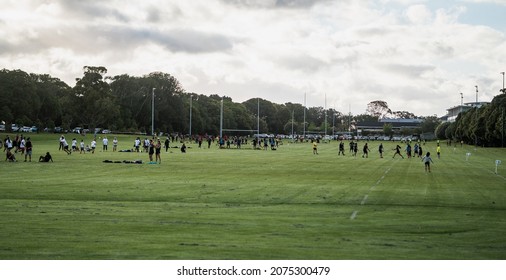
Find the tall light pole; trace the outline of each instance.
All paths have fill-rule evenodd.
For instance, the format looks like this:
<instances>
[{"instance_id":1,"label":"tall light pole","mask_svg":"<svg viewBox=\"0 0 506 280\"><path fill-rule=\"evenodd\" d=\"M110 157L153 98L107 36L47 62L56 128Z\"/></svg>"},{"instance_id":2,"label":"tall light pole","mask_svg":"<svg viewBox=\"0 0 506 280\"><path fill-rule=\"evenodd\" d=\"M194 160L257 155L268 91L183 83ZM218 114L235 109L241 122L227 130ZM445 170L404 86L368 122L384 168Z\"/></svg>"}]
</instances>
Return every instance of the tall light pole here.
<instances>
[{"instance_id":1,"label":"tall light pole","mask_svg":"<svg viewBox=\"0 0 506 280\"><path fill-rule=\"evenodd\" d=\"M306 126L306 93L304 93L304 106L303 110L304 108L303 124L303 138L305 142Z\"/></svg>"},{"instance_id":2,"label":"tall light pole","mask_svg":"<svg viewBox=\"0 0 506 280\"><path fill-rule=\"evenodd\" d=\"M502 93L506 93L505 90L505 72L500 72L501 75L502 73L503 78L503 82L502 89L500 90Z\"/></svg>"},{"instance_id":3,"label":"tall light pole","mask_svg":"<svg viewBox=\"0 0 506 280\"><path fill-rule=\"evenodd\" d=\"M220 117L220 139L221 139L223 135L222 136L223 122L223 102L224 100L222 96L221 102Z\"/></svg>"},{"instance_id":4,"label":"tall light pole","mask_svg":"<svg viewBox=\"0 0 506 280\"><path fill-rule=\"evenodd\" d=\"M154 134L154 103L155 89L157 88L153 88L152 91L152 118L151 133L152 137Z\"/></svg>"},{"instance_id":5,"label":"tall light pole","mask_svg":"<svg viewBox=\"0 0 506 280\"><path fill-rule=\"evenodd\" d=\"M191 142L192 130L192 94L190 94L190 104L189 121L189 134L190 140Z\"/></svg>"},{"instance_id":6,"label":"tall light pole","mask_svg":"<svg viewBox=\"0 0 506 280\"><path fill-rule=\"evenodd\" d=\"M502 124L501 141L502 146L504 149L504 122L505 124L504 115L504 106L502 109L502 116L501 114ZM502 73L503 79L503 83L502 90L501 90L504 95L505 93L505 72L500 72L501 75Z\"/></svg>"},{"instance_id":7,"label":"tall light pole","mask_svg":"<svg viewBox=\"0 0 506 280\"><path fill-rule=\"evenodd\" d=\"M292 122L291 127L292 125L291 130L291 134L292 142L294 142L294 111L292 108Z\"/></svg>"}]
</instances>

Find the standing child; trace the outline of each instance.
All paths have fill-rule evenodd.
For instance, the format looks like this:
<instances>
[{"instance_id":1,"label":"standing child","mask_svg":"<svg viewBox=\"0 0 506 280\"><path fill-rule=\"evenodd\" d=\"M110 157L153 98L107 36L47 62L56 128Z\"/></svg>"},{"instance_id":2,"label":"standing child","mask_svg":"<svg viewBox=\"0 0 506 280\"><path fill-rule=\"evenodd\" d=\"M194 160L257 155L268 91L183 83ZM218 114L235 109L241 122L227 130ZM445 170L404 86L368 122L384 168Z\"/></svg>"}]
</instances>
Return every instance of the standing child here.
<instances>
[{"instance_id":1,"label":"standing child","mask_svg":"<svg viewBox=\"0 0 506 280\"><path fill-rule=\"evenodd\" d=\"M91 142L90 147L91 145L91 151L93 155L96 148L96 139L94 138Z\"/></svg>"},{"instance_id":2,"label":"standing child","mask_svg":"<svg viewBox=\"0 0 506 280\"><path fill-rule=\"evenodd\" d=\"M427 152L426 156L421 160L424 162L425 166L425 172L431 172L430 165L431 161L433 164L433 162L430 156L430 152Z\"/></svg>"},{"instance_id":3,"label":"standing child","mask_svg":"<svg viewBox=\"0 0 506 280\"><path fill-rule=\"evenodd\" d=\"M80 154L83 153L85 153L85 145L83 139L82 139L80 143Z\"/></svg>"},{"instance_id":4,"label":"standing child","mask_svg":"<svg viewBox=\"0 0 506 280\"><path fill-rule=\"evenodd\" d=\"M317 148L317 143L314 139L313 144L313 154L318 155Z\"/></svg>"},{"instance_id":5,"label":"standing child","mask_svg":"<svg viewBox=\"0 0 506 280\"><path fill-rule=\"evenodd\" d=\"M438 142L437 147L437 149L436 150L438 159L440 159L441 148Z\"/></svg>"}]
</instances>

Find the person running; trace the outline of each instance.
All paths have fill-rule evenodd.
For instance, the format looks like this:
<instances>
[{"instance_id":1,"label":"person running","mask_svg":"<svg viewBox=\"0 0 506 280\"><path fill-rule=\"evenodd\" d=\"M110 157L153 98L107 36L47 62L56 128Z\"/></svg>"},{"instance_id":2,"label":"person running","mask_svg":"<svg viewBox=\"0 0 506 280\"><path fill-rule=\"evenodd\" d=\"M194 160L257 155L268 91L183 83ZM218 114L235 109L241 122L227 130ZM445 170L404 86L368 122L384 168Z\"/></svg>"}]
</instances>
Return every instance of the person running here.
<instances>
[{"instance_id":1,"label":"person running","mask_svg":"<svg viewBox=\"0 0 506 280\"><path fill-rule=\"evenodd\" d=\"M437 149L436 150L438 159L440 159L441 149L440 144L439 146L439 142L437 145Z\"/></svg>"},{"instance_id":2,"label":"person running","mask_svg":"<svg viewBox=\"0 0 506 280\"><path fill-rule=\"evenodd\" d=\"M383 158L383 153L384 149L382 144L381 142L378 149L380 156L380 158Z\"/></svg>"},{"instance_id":3,"label":"person running","mask_svg":"<svg viewBox=\"0 0 506 280\"><path fill-rule=\"evenodd\" d=\"M62 141L63 151L64 151L68 154L66 155L70 155L72 151L70 149L69 151L69 146L65 138L63 137L62 136Z\"/></svg>"},{"instance_id":4,"label":"person running","mask_svg":"<svg viewBox=\"0 0 506 280\"><path fill-rule=\"evenodd\" d=\"M396 151L393 157L394 159L397 154L399 155L404 159L403 155L401 153L401 147L398 145L396 145L396 148L394 150Z\"/></svg>"},{"instance_id":5,"label":"person running","mask_svg":"<svg viewBox=\"0 0 506 280\"><path fill-rule=\"evenodd\" d=\"M424 161L425 168L425 172L427 172L427 170L430 174L431 170L430 165L431 161L433 164L433 162L430 156L430 152L427 152L426 156L422 158L423 163Z\"/></svg>"},{"instance_id":6,"label":"person running","mask_svg":"<svg viewBox=\"0 0 506 280\"><path fill-rule=\"evenodd\" d=\"M370 151L368 147L368 143L365 143L363 147L363 153L362 157L368 158L368 152Z\"/></svg>"},{"instance_id":7,"label":"person running","mask_svg":"<svg viewBox=\"0 0 506 280\"><path fill-rule=\"evenodd\" d=\"M345 153L344 142L343 144L342 139L339 144L339 150L338 155L340 155L342 154L344 157L345 155L344 151Z\"/></svg>"},{"instance_id":8,"label":"person running","mask_svg":"<svg viewBox=\"0 0 506 280\"><path fill-rule=\"evenodd\" d=\"M53 162L52 156L51 156L49 152L47 152L45 156L42 156L42 154L39 158L39 162L49 162L49 161Z\"/></svg>"},{"instance_id":9,"label":"person running","mask_svg":"<svg viewBox=\"0 0 506 280\"><path fill-rule=\"evenodd\" d=\"M29 161L30 162L31 162L32 156L33 145L32 144L31 139L32 138L28 137L26 142L25 145L25 162L26 162L28 157Z\"/></svg>"},{"instance_id":10,"label":"person running","mask_svg":"<svg viewBox=\"0 0 506 280\"><path fill-rule=\"evenodd\" d=\"M422 158L423 154L422 146L420 144L418 152L418 157L421 158Z\"/></svg>"},{"instance_id":11,"label":"person running","mask_svg":"<svg viewBox=\"0 0 506 280\"><path fill-rule=\"evenodd\" d=\"M358 142L354 142L353 145L353 150L352 154L355 158L358 152Z\"/></svg>"}]
</instances>

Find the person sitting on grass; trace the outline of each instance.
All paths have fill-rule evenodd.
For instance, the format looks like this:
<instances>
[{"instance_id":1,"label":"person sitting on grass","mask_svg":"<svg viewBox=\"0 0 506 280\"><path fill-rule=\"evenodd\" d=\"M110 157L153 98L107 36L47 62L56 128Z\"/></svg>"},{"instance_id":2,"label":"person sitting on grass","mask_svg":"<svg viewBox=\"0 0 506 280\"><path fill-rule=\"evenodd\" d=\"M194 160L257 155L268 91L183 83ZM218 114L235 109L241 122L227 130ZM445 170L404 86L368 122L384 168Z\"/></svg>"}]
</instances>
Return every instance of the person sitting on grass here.
<instances>
[{"instance_id":1,"label":"person sitting on grass","mask_svg":"<svg viewBox=\"0 0 506 280\"><path fill-rule=\"evenodd\" d=\"M49 152L47 152L45 156L42 156L42 154L39 158L39 162L49 162L49 161L53 162L52 156L51 156Z\"/></svg>"}]
</instances>

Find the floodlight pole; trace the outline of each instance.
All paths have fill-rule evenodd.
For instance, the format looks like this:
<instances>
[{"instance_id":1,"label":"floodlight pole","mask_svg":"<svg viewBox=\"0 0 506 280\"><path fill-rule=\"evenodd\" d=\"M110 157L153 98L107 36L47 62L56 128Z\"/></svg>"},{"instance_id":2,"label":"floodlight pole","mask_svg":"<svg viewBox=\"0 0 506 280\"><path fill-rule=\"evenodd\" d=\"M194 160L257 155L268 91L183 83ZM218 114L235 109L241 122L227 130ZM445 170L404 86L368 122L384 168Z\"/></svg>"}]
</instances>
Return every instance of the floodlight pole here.
<instances>
[{"instance_id":1,"label":"floodlight pole","mask_svg":"<svg viewBox=\"0 0 506 280\"><path fill-rule=\"evenodd\" d=\"M257 101L257 136L259 137L260 126L259 125L260 122L259 121L260 117L259 119L260 113L260 108L259 103L260 99L258 96Z\"/></svg>"},{"instance_id":2,"label":"floodlight pole","mask_svg":"<svg viewBox=\"0 0 506 280\"><path fill-rule=\"evenodd\" d=\"M220 117L220 139L221 139L223 135L222 136L223 122L223 102L224 100L222 96L221 102Z\"/></svg>"},{"instance_id":3,"label":"floodlight pole","mask_svg":"<svg viewBox=\"0 0 506 280\"><path fill-rule=\"evenodd\" d=\"M292 142L294 142L294 110L292 110L292 126L291 130Z\"/></svg>"},{"instance_id":4,"label":"floodlight pole","mask_svg":"<svg viewBox=\"0 0 506 280\"><path fill-rule=\"evenodd\" d=\"M303 138L305 141L306 129L306 93L304 93L304 110L303 127Z\"/></svg>"},{"instance_id":5,"label":"floodlight pole","mask_svg":"<svg viewBox=\"0 0 506 280\"><path fill-rule=\"evenodd\" d=\"M191 142L192 130L192 94L190 94L190 104L189 121L189 136Z\"/></svg>"},{"instance_id":6,"label":"floodlight pole","mask_svg":"<svg viewBox=\"0 0 506 280\"><path fill-rule=\"evenodd\" d=\"M157 88L153 88L152 91L152 114L151 118L152 117L151 134L153 137L154 133L154 103L155 89Z\"/></svg>"},{"instance_id":7,"label":"floodlight pole","mask_svg":"<svg viewBox=\"0 0 506 280\"><path fill-rule=\"evenodd\" d=\"M501 117L502 121L502 125L501 140L502 146L504 149L504 122L505 124L504 115L504 107L502 110L502 115ZM503 81L502 90L501 90L503 94L506 94L505 87L505 72L500 72L500 75L501 73L503 77Z\"/></svg>"}]
</instances>

